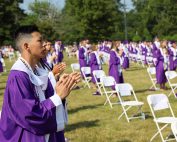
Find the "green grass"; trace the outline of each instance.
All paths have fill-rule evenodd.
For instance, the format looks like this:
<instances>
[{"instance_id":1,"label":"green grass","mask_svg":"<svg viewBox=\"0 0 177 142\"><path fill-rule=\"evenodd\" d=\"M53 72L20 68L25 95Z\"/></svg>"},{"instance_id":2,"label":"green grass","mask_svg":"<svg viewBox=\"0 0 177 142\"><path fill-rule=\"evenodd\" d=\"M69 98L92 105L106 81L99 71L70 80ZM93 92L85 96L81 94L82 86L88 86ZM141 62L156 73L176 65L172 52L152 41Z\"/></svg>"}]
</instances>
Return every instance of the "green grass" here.
<instances>
[{"instance_id":1,"label":"green grass","mask_svg":"<svg viewBox=\"0 0 177 142\"><path fill-rule=\"evenodd\" d=\"M131 83L139 100L144 102L143 110L148 116L146 120L136 119L132 120L129 124L123 116L119 121L118 118L122 111L120 105L114 105L112 110L109 105L103 105L105 101L105 96L94 96L91 94L95 91L93 89L83 88L79 90L73 90L67 100L68 104L69 121L65 131L65 136L71 140L71 142L148 142L152 136L157 130L152 118L148 104L146 99L149 94L153 94L162 93L169 94L170 90L164 91L161 90L157 91L150 91L148 90L151 84L149 77L147 73L146 68L142 68L141 66L135 64L131 64L131 66L129 70L123 72L125 82ZM3 94L8 73L4 73L0 78L0 107L2 104ZM66 58L65 61L67 63L67 67L66 71L67 73L71 72L70 64L78 61L76 58ZM177 115L177 111L175 108L177 101L172 94L169 99L175 114ZM6 61L7 66L8 70L11 67L12 63L7 60ZM153 142L161 142L160 137L157 137ZM107 74L108 70L107 65L104 65L104 70ZM81 82L79 85L80 86L84 85Z\"/></svg>"}]
</instances>

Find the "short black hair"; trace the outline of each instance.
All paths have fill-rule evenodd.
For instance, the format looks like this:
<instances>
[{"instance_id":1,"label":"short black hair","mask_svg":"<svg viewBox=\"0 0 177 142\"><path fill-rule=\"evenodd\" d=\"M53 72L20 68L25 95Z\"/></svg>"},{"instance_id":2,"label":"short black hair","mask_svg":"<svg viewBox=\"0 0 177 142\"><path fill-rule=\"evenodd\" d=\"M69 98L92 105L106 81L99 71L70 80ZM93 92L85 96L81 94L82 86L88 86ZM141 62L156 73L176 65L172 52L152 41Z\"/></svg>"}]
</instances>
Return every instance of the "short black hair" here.
<instances>
[{"instance_id":1,"label":"short black hair","mask_svg":"<svg viewBox=\"0 0 177 142\"><path fill-rule=\"evenodd\" d=\"M22 34L30 34L34 32L39 32L39 30L37 26L35 25L24 25L26 26L22 26L17 29L15 33L15 39L18 38L19 35Z\"/></svg>"},{"instance_id":2,"label":"short black hair","mask_svg":"<svg viewBox=\"0 0 177 142\"><path fill-rule=\"evenodd\" d=\"M15 33L15 38L16 48L19 49L20 53L22 50L20 46L22 40L24 40L24 38L29 39L31 38L31 34L34 32L39 32L38 27L35 25L25 25L27 26L23 26L19 27L19 28Z\"/></svg>"}]
</instances>

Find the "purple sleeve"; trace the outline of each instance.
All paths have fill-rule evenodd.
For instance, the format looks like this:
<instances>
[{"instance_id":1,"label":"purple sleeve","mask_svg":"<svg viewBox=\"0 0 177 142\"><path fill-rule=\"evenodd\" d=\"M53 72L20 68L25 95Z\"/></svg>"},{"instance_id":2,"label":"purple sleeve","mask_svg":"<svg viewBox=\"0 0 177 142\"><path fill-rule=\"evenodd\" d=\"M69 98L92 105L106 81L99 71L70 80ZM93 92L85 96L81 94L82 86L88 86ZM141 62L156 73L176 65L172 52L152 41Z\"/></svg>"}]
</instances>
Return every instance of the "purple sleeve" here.
<instances>
[{"instance_id":1,"label":"purple sleeve","mask_svg":"<svg viewBox=\"0 0 177 142\"><path fill-rule=\"evenodd\" d=\"M33 85L30 82L28 75L23 75L24 74L17 76L18 75L11 77L8 81L8 85L6 89L7 110L10 118L16 122L16 124L25 129L35 134L43 135L49 133L54 132L57 130L56 119L56 108L54 104L51 100L52 99L47 99L39 103L39 99L35 96L34 89Z\"/></svg>"}]
</instances>

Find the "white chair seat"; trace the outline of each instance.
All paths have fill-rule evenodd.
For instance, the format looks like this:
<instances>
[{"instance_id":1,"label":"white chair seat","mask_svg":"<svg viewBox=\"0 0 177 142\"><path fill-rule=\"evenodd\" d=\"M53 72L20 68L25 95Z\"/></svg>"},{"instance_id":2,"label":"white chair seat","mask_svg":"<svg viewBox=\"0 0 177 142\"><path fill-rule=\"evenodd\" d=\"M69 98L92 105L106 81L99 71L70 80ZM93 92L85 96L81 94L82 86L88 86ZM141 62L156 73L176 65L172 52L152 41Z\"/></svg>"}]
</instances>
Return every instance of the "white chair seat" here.
<instances>
[{"instance_id":1,"label":"white chair seat","mask_svg":"<svg viewBox=\"0 0 177 142\"><path fill-rule=\"evenodd\" d=\"M169 123L177 122L177 118L173 117L161 117L153 120L159 123L166 123L171 124Z\"/></svg>"},{"instance_id":2,"label":"white chair seat","mask_svg":"<svg viewBox=\"0 0 177 142\"><path fill-rule=\"evenodd\" d=\"M122 102L122 105L127 106L127 105L130 106L139 106L145 104L143 102L135 101L125 101L127 102Z\"/></svg>"}]
</instances>

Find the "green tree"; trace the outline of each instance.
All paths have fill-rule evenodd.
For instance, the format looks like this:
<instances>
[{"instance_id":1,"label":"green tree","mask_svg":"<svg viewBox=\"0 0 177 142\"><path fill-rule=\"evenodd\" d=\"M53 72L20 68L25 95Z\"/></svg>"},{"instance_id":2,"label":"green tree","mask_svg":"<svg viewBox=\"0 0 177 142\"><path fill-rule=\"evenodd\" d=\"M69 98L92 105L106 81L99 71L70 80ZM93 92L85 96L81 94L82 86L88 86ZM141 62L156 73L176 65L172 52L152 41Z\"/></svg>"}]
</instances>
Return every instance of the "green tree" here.
<instances>
[{"instance_id":1,"label":"green tree","mask_svg":"<svg viewBox=\"0 0 177 142\"><path fill-rule=\"evenodd\" d=\"M111 0L76 0L78 1L70 0L66 0L66 4L64 9L63 12L63 20L62 26L63 32L62 34L64 38L71 42L80 40L83 38L87 38L94 42L95 41L106 39L110 39L115 38L116 34L119 30L120 29L120 25L118 21L120 20L122 16L121 17L122 11L118 10L120 6L120 1Z\"/></svg>"},{"instance_id":2,"label":"green tree","mask_svg":"<svg viewBox=\"0 0 177 142\"><path fill-rule=\"evenodd\" d=\"M177 4L176 0L133 0L134 6L135 6L134 13L136 16L137 14L139 18L138 19L139 22L135 22L136 27L140 28L138 30L139 35L145 38L146 39L150 39L153 37L157 36L162 37L167 37L168 35L168 39L177 33L177 26L176 28L177 22Z\"/></svg>"},{"instance_id":3,"label":"green tree","mask_svg":"<svg viewBox=\"0 0 177 142\"><path fill-rule=\"evenodd\" d=\"M61 10L59 9L53 4L48 1L35 1L29 5L29 8L30 12L29 12L27 17L23 20L22 25L31 24L36 24L39 28L44 37L45 38L50 40L54 40L59 38L59 31L58 31L60 23L61 15Z\"/></svg>"},{"instance_id":4,"label":"green tree","mask_svg":"<svg viewBox=\"0 0 177 142\"><path fill-rule=\"evenodd\" d=\"M25 15L21 9L19 7L19 3L21 3L24 1L22 0L0 0L0 26L0 45L7 44L12 44L13 42L14 32L19 25L20 25L20 21L22 20Z\"/></svg>"}]
</instances>

